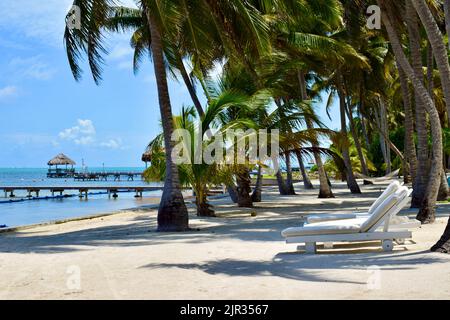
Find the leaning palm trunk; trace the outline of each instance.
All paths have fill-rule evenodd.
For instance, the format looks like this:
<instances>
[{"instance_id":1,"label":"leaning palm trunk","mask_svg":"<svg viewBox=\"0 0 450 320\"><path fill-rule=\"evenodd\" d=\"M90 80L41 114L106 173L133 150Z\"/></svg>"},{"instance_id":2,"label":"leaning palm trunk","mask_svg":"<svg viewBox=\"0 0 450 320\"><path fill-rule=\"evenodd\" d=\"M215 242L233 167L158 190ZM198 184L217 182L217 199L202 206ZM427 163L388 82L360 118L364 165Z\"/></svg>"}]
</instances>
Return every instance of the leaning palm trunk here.
<instances>
[{"instance_id":1,"label":"leaning palm trunk","mask_svg":"<svg viewBox=\"0 0 450 320\"><path fill-rule=\"evenodd\" d=\"M172 160L172 155L173 144L172 137L173 129L172 114L163 54L161 34L159 27L155 19L150 12L146 10L152 41L151 47L158 92L160 110L163 128L166 159L166 173L163 193L161 199L158 211L158 231L184 231L189 229L188 222L188 214L181 191L177 166Z\"/></svg>"},{"instance_id":2,"label":"leaning palm trunk","mask_svg":"<svg viewBox=\"0 0 450 320\"><path fill-rule=\"evenodd\" d=\"M237 191L237 187L233 184L230 184L226 185L227 191L230 197L233 202L233 203L237 203L238 201Z\"/></svg>"},{"instance_id":3,"label":"leaning palm trunk","mask_svg":"<svg viewBox=\"0 0 450 320\"><path fill-rule=\"evenodd\" d=\"M410 92L408 86L408 80L402 68L398 65L398 69L401 87L403 99L404 108L405 116L405 146L406 158L409 163L409 173L411 176L413 184L415 183L417 166L417 162L416 149L414 141L414 128L412 111L411 100ZM404 174L406 178L407 174L405 169ZM407 183L407 181L404 182Z\"/></svg>"},{"instance_id":4,"label":"leaning palm trunk","mask_svg":"<svg viewBox=\"0 0 450 320\"><path fill-rule=\"evenodd\" d=\"M442 87L447 107L447 112L449 121L450 123L450 64L449 64L447 48L445 46L442 34L427 4L424 0L412 0L412 3L420 18L424 27L433 50L433 53L436 60L440 75Z\"/></svg>"},{"instance_id":5,"label":"leaning palm trunk","mask_svg":"<svg viewBox=\"0 0 450 320\"><path fill-rule=\"evenodd\" d=\"M262 200L262 176L262 169L261 165L258 165L257 177L254 190L253 189L252 197L251 197L253 202L261 202Z\"/></svg>"},{"instance_id":6,"label":"leaning palm trunk","mask_svg":"<svg viewBox=\"0 0 450 320\"><path fill-rule=\"evenodd\" d=\"M287 174L286 183L287 191L289 195L294 195L296 194L295 191L293 184L293 178L291 162L291 154L288 150L288 152L286 152L286 168Z\"/></svg>"},{"instance_id":7,"label":"leaning palm trunk","mask_svg":"<svg viewBox=\"0 0 450 320\"><path fill-rule=\"evenodd\" d=\"M424 199L429 176L429 170L428 166L429 160L428 136L426 111L423 103L415 86L415 114L416 118L417 144L417 169L415 183L413 187L414 191L413 192L411 206L413 208L420 208ZM422 86L424 82L422 64L422 58L420 50L420 35L418 25L418 18L410 2L408 4L406 17L409 36L411 55L411 64L417 78L421 82Z\"/></svg>"},{"instance_id":8,"label":"leaning palm trunk","mask_svg":"<svg viewBox=\"0 0 450 320\"><path fill-rule=\"evenodd\" d=\"M303 182L305 189L314 189L314 188L308 175L305 169L305 168L301 154L302 153L298 150L295 151L296 155L299 165L300 170L302 175L303 181Z\"/></svg>"},{"instance_id":9,"label":"leaning palm trunk","mask_svg":"<svg viewBox=\"0 0 450 320\"><path fill-rule=\"evenodd\" d=\"M383 16L383 21L389 37L393 51L400 66L404 71L410 80L416 91L418 96L425 107L430 117L431 130L432 134L433 152L429 182L427 186L427 195L424 199L420 210L416 218L424 223L433 221L435 217L434 207L436 202L442 169L442 154L443 150L442 139L442 131L440 121L439 114L427 90L418 76L409 63L403 49L396 31L390 22L389 11L387 11L388 14ZM378 4L383 7L383 1L377 0Z\"/></svg>"},{"instance_id":10,"label":"leaning palm trunk","mask_svg":"<svg viewBox=\"0 0 450 320\"><path fill-rule=\"evenodd\" d=\"M197 212L197 216L208 217L214 217L216 216L212 207L208 202L207 197L207 193L208 191L205 185L199 184L199 185L195 187L195 192Z\"/></svg>"},{"instance_id":11,"label":"leaning palm trunk","mask_svg":"<svg viewBox=\"0 0 450 320\"><path fill-rule=\"evenodd\" d=\"M237 178L237 192L238 202L237 202L239 207L253 207L252 199L250 194L251 192L251 179L250 177L248 168L240 168L238 173L236 174Z\"/></svg>"},{"instance_id":12,"label":"leaning palm trunk","mask_svg":"<svg viewBox=\"0 0 450 320\"><path fill-rule=\"evenodd\" d=\"M181 57L178 57L178 66L177 66L180 72L184 82L196 109L200 117L203 117L204 113L202 106L199 100L194 86L186 70L183 62Z\"/></svg>"},{"instance_id":13,"label":"leaning palm trunk","mask_svg":"<svg viewBox=\"0 0 450 320\"><path fill-rule=\"evenodd\" d=\"M448 183L446 176L445 170L443 168L441 176L441 180L439 189L437 201L443 201L447 200L450 194Z\"/></svg>"},{"instance_id":14,"label":"leaning palm trunk","mask_svg":"<svg viewBox=\"0 0 450 320\"><path fill-rule=\"evenodd\" d=\"M450 0L444 0L444 5L445 23L447 36L450 37ZM450 40L448 44L450 51Z\"/></svg>"},{"instance_id":15,"label":"leaning palm trunk","mask_svg":"<svg viewBox=\"0 0 450 320\"><path fill-rule=\"evenodd\" d=\"M357 133L351 108L351 107L347 102L347 109L346 107L347 115L349 120L351 132L354 140L361 166L362 170L362 173L367 176L368 175L368 171L366 163L362 149L359 137Z\"/></svg>"},{"instance_id":16,"label":"leaning palm trunk","mask_svg":"<svg viewBox=\"0 0 450 320\"><path fill-rule=\"evenodd\" d=\"M325 171L321 157L320 152L313 150L313 154L318 170L319 181L320 185L319 194L319 198L335 198L331 189L331 185ZM305 77L303 73L299 70L298 75L302 98L303 101L308 100L307 90L306 86ZM306 123L308 131L314 129L312 123L307 119ZM312 146L314 149L318 149L319 145L316 141L312 141Z\"/></svg>"},{"instance_id":17,"label":"leaning palm trunk","mask_svg":"<svg viewBox=\"0 0 450 320\"><path fill-rule=\"evenodd\" d=\"M288 193L286 185L284 179L282 175L281 169L279 169L276 173L277 182L280 195L287 195Z\"/></svg>"},{"instance_id":18,"label":"leaning palm trunk","mask_svg":"<svg viewBox=\"0 0 450 320\"><path fill-rule=\"evenodd\" d=\"M344 142L342 145L342 155L345 166L347 184L351 192L352 193L357 194L361 193L361 191L354 176L353 170L350 158L349 150L349 146L346 126L345 98L342 86L342 80L341 76L338 80L338 92L340 103L341 128L341 133L343 137Z\"/></svg>"},{"instance_id":19,"label":"leaning palm trunk","mask_svg":"<svg viewBox=\"0 0 450 320\"><path fill-rule=\"evenodd\" d=\"M389 132L387 122L387 106L386 108L387 103L385 98L386 97L383 96L379 97L380 107L380 119L382 134L384 138L383 138L385 154L386 158L385 160L386 164L386 174L390 174L391 172L391 157L390 148L388 144L389 134Z\"/></svg>"}]
</instances>

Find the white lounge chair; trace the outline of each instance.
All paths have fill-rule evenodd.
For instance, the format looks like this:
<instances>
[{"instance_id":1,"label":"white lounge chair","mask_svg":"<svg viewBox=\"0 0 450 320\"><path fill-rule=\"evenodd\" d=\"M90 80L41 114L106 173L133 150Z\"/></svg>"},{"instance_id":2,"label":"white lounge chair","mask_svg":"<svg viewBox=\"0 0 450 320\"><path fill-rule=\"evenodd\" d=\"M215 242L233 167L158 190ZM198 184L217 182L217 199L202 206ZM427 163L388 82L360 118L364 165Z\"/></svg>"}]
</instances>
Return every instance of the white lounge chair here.
<instances>
[{"instance_id":1,"label":"white lounge chair","mask_svg":"<svg viewBox=\"0 0 450 320\"><path fill-rule=\"evenodd\" d=\"M323 222L340 220L347 219L364 218L368 218L383 201L389 196L395 193L401 186L398 181L393 181L376 200L371 206L367 212L358 212L342 214L337 213L335 214L322 214L307 216L305 218L305 223L307 224ZM419 228L421 225L420 221L403 216L404 217L397 216L393 216L390 221L391 228L396 230L407 229Z\"/></svg>"},{"instance_id":2,"label":"white lounge chair","mask_svg":"<svg viewBox=\"0 0 450 320\"><path fill-rule=\"evenodd\" d=\"M411 231L407 230L397 230L390 228L390 219L396 215L409 201L409 196L412 191L405 187L400 187L395 193L388 196L382 203L377 206L372 214L365 218L358 218L307 224L302 227L289 228L282 231L282 236L286 239L286 243L305 243L306 252L311 253L316 253L317 243L326 243L328 246L334 242L359 242L380 240L384 251L392 251L394 239L401 243L401 242L412 237Z\"/></svg>"}]
</instances>

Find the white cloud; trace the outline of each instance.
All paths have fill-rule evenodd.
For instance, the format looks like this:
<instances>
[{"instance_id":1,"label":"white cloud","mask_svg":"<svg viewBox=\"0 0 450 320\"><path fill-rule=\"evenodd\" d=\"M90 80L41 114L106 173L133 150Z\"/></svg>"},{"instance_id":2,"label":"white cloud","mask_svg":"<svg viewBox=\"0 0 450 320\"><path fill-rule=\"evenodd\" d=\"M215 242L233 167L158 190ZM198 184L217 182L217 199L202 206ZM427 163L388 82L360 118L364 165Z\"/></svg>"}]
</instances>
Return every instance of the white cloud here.
<instances>
[{"instance_id":1,"label":"white cloud","mask_svg":"<svg viewBox=\"0 0 450 320\"><path fill-rule=\"evenodd\" d=\"M27 58L15 58L9 62L9 66L14 69L14 73L22 77L38 80L48 80L52 78L56 72L56 70L48 65L47 63L43 62L41 56L35 56Z\"/></svg>"},{"instance_id":2,"label":"white cloud","mask_svg":"<svg viewBox=\"0 0 450 320\"><path fill-rule=\"evenodd\" d=\"M27 37L37 39L41 42L52 46L61 47L63 42L62 41L65 28L65 19L66 15L73 4L73 0L5 0L0 0L0 7L1 16L0 23L0 29L6 30L23 35ZM136 8L136 1L132 0L119 0L118 4Z\"/></svg>"},{"instance_id":3,"label":"white cloud","mask_svg":"<svg viewBox=\"0 0 450 320\"><path fill-rule=\"evenodd\" d=\"M74 139L74 143L77 145L92 145L94 142L95 141L93 137L91 136L83 136L77 139Z\"/></svg>"},{"instance_id":4,"label":"white cloud","mask_svg":"<svg viewBox=\"0 0 450 320\"><path fill-rule=\"evenodd\" d=\"M17 95L18 91L18 88L14 86L7 86L3 88L0 88L0 99L1 99Z\"/></svg>"},{"instance_id":5,"label":"white cloud","mask_svg":"<svg viewBox=\"0 0 450 320\"><path fill-rule=\"evenodd\" d=\"M96 130L94 125L92 121L88 119L85 120L79 119L77 121L77 125L70 128L65 129L58 134L59 138L63 140L73 141L76 145L86 145L93 144L95 140L94 138L96 134Z\"/></svg>"},{"instance_id":6,"label":"white cloud","mask_svg":"<svg viewBox=\"0 0 450 320\"><path fill-rule=\"evenodd\" d=\"M65 23L65 17L74 0L23 0L19 1L15 0L2 0L0 3L0 10L2 17L0 20L0 28L17 32L31 38L35 38L47 43L57 46L61 46Z\"/></svg>"},{"instance_id":7,"label":"white cloud","mask_svg":"<svg viewBox=\"0 0 450 320\"><path fill-rule=\"evenodd\" d=\"M121 62L117 65L118 69L125 70L131 70L133 69L133 65L131 61L123 61Z\"/></svg>"},{"instance_id":8,"label":"white cloud","mask_svg":"<svg viewBox=\"0 0 450 320\"><path fill-rule=\"evenodd\" d=\"M59 139L72 142L76 145L81 146L97 146L110 149L123 149L122 145L122 141L120 138L114 139L110 139L106 141L101 142L97 142L97 134L96 129L92 120L86 119L77 119L77 125L72 127L65 129L58 134Z\"/></svg>"},{"instance_id":9,"label":"white cloud","mask_svg":"<svg viewBox=\"0 0 450 320\"><path fill-rule=\"evenodd\" d=\"M113 60L118 60L123 58L126 57L130 59L133 54L134 51L133 50L129 45L123 44L117 44L110 52L109 57Z\"/></svg>"},{"instance_id":10,"label":"white cloud","mask_svg":"<svg viewBox=\"0 0 450 320\"><path fill-rule=\"evenodd\" d=\"M109 140L101 143L100 146L111 149L118 149L122 148L122 144L121 139L111 139Z\"/></svg>"}]
</instances>

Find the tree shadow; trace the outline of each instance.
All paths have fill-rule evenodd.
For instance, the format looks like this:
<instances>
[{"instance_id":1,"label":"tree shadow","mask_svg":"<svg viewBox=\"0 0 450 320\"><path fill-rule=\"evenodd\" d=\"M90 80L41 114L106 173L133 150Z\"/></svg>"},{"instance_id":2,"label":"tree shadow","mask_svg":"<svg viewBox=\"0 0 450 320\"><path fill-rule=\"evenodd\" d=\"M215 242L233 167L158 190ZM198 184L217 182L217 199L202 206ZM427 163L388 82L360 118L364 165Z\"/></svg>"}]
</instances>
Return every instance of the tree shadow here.
<instances>
[{"instance_id":1,"label":"tree shadow","mask_svg":"<svg viewBox=\"0 0 450 320\"><path fill-rule=\"evenodd\" d=\"M295 253L279 253L270 261L256 261L229 259L215 260L202 263L152 263L142 266L141 268L159 269L164 268L168 269L175 268L187 270L198 270L211 275L216 275L221 274L233 277L255 277L274 276L287 279L314 282L326 282L354 284L365 284L366 282L356 281L342 278L336 278L336 274L330 271L341 270L369 270L375 266L381 270L409 270L414 269L416 265L420 264L448 262L448 259L441 259L438 257L424 256L425 251L411 254L396 253L388 254L363 254L353 255L349 254L327 255L303 255Z\"/></svg>"}]
</instances>

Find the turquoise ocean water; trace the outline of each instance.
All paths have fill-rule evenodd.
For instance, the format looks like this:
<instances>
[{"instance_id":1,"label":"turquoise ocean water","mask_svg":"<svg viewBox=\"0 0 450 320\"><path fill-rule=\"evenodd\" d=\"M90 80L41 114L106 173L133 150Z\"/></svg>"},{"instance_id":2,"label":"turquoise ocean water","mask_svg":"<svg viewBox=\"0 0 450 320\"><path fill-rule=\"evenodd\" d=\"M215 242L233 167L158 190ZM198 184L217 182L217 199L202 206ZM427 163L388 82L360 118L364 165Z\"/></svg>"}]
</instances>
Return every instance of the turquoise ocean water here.
<instances>
[{"instance_id":1,"label":"turquoise ocean water","mask_svg":"<svg viewBox=\"0 0 450 320\"><path fill-rule=\"evenodd\" d=\"M138 199L134 198L134 193L120 193L118 199L108 199L107 195L101 194L89 196L88 200L82 199L81 201L77 196L68 198L35 200L17 201L26 198L26 192L15 191L14 203L11 198L5 198L4 192L0 192L0 226L4 225L11 227L33 224L75 217L85 216L131 208L147 204L146 198L159 196L162 193L158 191L152 192L146 192L143 199ZM137 186L148 185L139 178L135 178L135 181L127 181L124 179L121 181L116 181L112 178L107 181L76 181L72 178L62 179L49 179L46 177L47 169L43 168L32 169L28 168L24 169L18 168L0 168L0 186L119 186ZM104 170L110 172L141 172L145 168L89 168L89 172L101 172ZM50 194L41 193L40 197L50 196ZM66 194L76 194L76 191L71 191Z\"/></svg>"}]
</instances>

